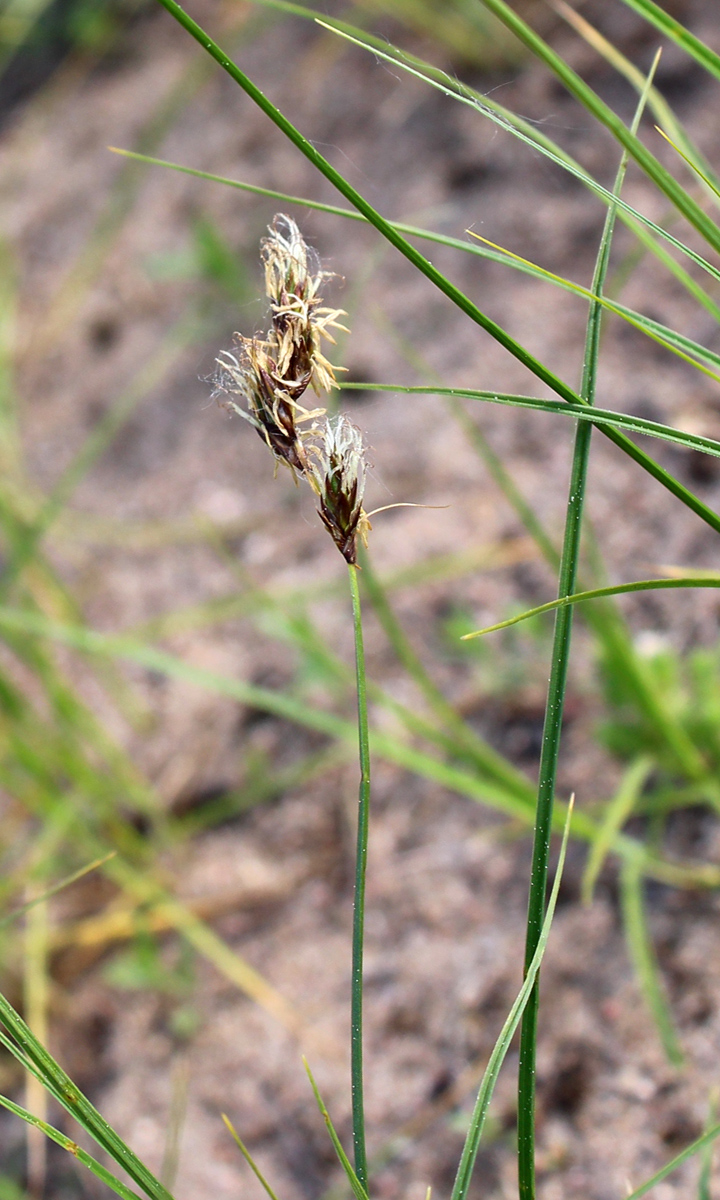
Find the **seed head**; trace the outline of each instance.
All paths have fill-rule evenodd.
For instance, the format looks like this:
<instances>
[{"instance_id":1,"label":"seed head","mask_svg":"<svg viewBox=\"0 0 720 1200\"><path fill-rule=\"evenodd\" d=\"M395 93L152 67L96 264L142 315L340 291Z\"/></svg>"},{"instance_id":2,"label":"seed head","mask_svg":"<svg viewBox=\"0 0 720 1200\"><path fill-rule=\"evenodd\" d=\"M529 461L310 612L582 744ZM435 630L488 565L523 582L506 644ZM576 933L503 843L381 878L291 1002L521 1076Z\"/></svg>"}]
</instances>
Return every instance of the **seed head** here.
<instances>
[{"instance_id":1,"label":"seed head","mask_svg":"<svg viewBox=\"0 0 720 1200\"><path fill-rule=\"evenodd\" d=\"M279 375L304 391L310 384L315 392L331 390L336 384L334 368L321 352L321 337L335 344L329 328L345 329L336 318L346 314L342 310L323 307L320 289L324 281L332 278L332 273L323 270L316 252L306 244L295 222L285 214L277 214L268 228L269 235L261 244L261 254L264 265L266 292L270 301L273 328L271 337L275 344L275 356Z\"/></svg>"},{"instance_id":2,"label":"seed head","mask_svg":"<svg viewBox=\"0 0 720 1200\"><path fill-rule=\"evenodd\" d=\"M248 339L236 334L236 353L225 350L217 360L217 370L213 379L215 397L223 396L225 406L246 419L255 427L278 461L283 462L293 470L303 475L309 467L305 439L314 431L314 424L303 430L299 428L301 423L312 422L324 413L323 408L309 411L297 402L294 395L301 395L304 388L298 392L291 386L285 387L278 382L276 364L271 354L271 345L257 339ZM238 404L232 396L239 396L244 402L244 407Z\"/></svg>"},{"instance_id":3,"label":"seed head","mask_svg":"<svg viewBox=\"0 0 720 1200\"><path fill-rule=\"evenodd\" d=\"M360 431L343 414L326 420L321 444L312 446L313 456L307 477L320 499L319 515L339 550L350 565L357 565L357 542L358 536L365 545L370 524L362 505L364 494L366 470L365 452Z\"/></svg>"},{"instance_id":4,"label":"seed head","mask_svg":"<svg viewBox=\"0 0 720 1200\"><path fill-rule=\"evenodd\" d=\"M328 328L342 328L337 319L343 312L323 307L319 291L323 281L332 276L322 270L316 254L305 242L295 223L287 216L277 214L268 228L269 235L261 244L261 255L265 270L265 285L271 308L272 326L265 337L246 338L237 333L234 351L225 351L216 360L217 370L213 378L215 397L223 396L226 407L240 414L254 426L278 460L300 474L307 473L309 462L306 441L317 433L315 419L324 413L324 409L308 410L298 402L310 385L317 394L337 386L333 367L321 352L321 337L334 341ZM239 404L232 397L240 397L243 403Z\"/></svg>"}]
</instances>

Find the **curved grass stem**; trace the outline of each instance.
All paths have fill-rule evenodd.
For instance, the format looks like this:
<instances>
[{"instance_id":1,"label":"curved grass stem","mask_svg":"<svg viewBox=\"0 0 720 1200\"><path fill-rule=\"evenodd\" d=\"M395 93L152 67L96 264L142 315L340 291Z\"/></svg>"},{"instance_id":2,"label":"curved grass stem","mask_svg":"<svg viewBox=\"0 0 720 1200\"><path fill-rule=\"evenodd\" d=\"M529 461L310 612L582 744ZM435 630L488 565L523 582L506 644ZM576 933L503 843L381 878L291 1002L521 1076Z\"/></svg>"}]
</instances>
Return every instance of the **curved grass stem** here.
<instances>
[{"instance_id":1,"label":"curved grass stem","mask_svg":"<svg viewBox=\"0 0 720 1200\"><path fill-rule=\"evenodd\" d=\"M352 1118L355 1170L359 1182L367 1192L368 1174L365 1135L363 1061L363 968L365 893L369 820L370 784L370 761L366 679L361 610L357 568L348 564L354 623L358 718L360 775L352 948L351 1017L351 1072Z\"/></svg>"}]
</instances>

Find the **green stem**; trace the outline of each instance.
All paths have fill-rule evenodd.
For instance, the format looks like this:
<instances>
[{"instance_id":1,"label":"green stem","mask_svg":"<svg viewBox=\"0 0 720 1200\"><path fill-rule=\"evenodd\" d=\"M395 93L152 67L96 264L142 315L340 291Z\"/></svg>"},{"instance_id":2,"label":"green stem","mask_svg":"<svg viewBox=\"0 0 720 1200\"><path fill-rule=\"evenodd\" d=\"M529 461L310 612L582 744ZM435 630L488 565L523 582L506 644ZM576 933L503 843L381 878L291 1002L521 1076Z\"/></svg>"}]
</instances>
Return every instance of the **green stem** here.
<instances>
[{"instance_id":1,"label":"green stem","mask_svg":"<svg viewBox=\"0 0 720 1200\"><path fill-rule=\"evenodd\" d=\"M525 956L525 973L529 971L539 944L545 913L553 809L573 619L573 606L565 605L557 611L542 744L528 908ZM521 1030L518 1081L518 1176L520 1200L535 1200L535 1106L537 1033L539 1001L539 981L537 977L524 1014ZM559 599L572 595L577 585L582 520L592 427L580 423L576 433L558 586ZM586 403L593 406L595 399L600 336L603 311L599 299L593 299L589 306L580 394ZM616 214L615 204L608 209L593 276L592 292L595 297L601 296L606 278ZM626 152L618 168L613 194L617 196L621 189L627 165ZM632 128L637 127L657 61L656 60L638 106Z\"/></svg>"},{"instance_id":2,"label":"green stem","mask_svg":"<svg viewBox=\"0 0 720 1200\"><path fill-rule=\"evenodd\" d=\"M355 1172L363 1188L367 1191L368 1175L365 1134L363 1067L363 963L365 895L369 818L370 784L370 759L365 666L360 599L357 568L349 564L348 568L353 612L357 689L360 775L352 950L351 1019L351 1074L352 1116Z\"/></svg>"},{"instance_id":3,"label":"green stem","mask_svg":"<svg viewBox=\"0 0 720 1200\"><path fill-rule=\"evenodd\" d=\"M525 964L526 972L535 955L545 914L545 903L557 768L573 618L573 606L567 605L558 610L555 627L551 669L544 723L528 907ZM521 1032L518 1083L518 1160L520 1200L535 1200L535 1081L539 983L537 977L524 1014ZM560 598L572 594L576 585L585 484L592 426L580 424L577 431L558 588Z\"/></svg>"}]
</instances>

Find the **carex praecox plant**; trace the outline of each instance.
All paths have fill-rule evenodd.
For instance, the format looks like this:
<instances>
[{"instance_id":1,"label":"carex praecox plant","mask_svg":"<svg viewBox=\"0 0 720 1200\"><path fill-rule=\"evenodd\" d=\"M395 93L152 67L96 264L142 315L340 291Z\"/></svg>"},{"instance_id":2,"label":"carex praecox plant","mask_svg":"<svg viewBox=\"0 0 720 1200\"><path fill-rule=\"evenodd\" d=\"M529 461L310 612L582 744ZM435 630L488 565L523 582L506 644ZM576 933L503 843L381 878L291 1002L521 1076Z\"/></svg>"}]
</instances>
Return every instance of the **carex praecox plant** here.
<instances>
[{"instance_id":1,"label":"carex praecox plant","mask_svg":"<svg viewBox=\"0 0 720 1200\"><path fill-rule=\"evenodd\" d=\"M345 329L338 320L345 312L323 306L320 290L329 276L291 218L276 214L261 245L266 291L270 304L271 327L264 337L247 338L237 333L234 348L218 357L214 393L227 407L252 423L275 457L311 486L319 500L319 516L348 565L355 637L360 773L351 973L351 1090L356 1179L364 1190L368 1181L363 1090L363 959L365 890L370 792L370 756L363 641L357 568L358 538L364 543L371 523L363 507L366 461L361 433L343 413L327 419L324 408L307 409L300 401L309 387L318 395L337 386L335 369L322 353L322 340L334 341L330 329Z\"/></svg>"}]
</instances>

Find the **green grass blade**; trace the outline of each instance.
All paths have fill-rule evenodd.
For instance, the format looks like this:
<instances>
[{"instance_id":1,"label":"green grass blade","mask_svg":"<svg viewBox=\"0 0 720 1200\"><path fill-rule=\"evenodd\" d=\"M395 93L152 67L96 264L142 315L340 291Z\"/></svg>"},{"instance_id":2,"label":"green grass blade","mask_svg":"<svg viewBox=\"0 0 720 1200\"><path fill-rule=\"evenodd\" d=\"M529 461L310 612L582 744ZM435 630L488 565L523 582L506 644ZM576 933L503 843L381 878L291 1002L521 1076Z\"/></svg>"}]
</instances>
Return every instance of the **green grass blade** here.
<instances>
[{"instance_id":1,"label":"green grass blade","mask_svg":"<svg viewBox=\"0 0 720 1200\"><path fill-rule=\"evenodd\" d=\"M368 1193L355 1172L344 1150L318 1088L306 1059L303 1060L317 1104L325 1122L332 1142L356 1200L369 1200Z\"/></svg>"},{"instance_id":2,"label":"green grass blade","mask_svg":"<svg viewBox=\"0 0 720 1200\"><path fill-rule=\"evenodd\" d=\"M689 54L711 74L720 80L720 56L652 0L622 0L626 5L642 15L645 19Z\"/></svg>"},{"instance_id":3,"label":"green grass blade","mask_svg":"<svg viewBox=\"0 0 720 1200\"><path fill-rule=\"evenodd\" d=\"M38 1129L47 1137L69 1153L92 1172L96 1177L124 1200L139 1200L138 1194L126 1186L96 1160L68 1137L19 1105L0 1094L0 1106L21 1119L31 1126Z\"/></svg>"},{"instance_id":4,"label":"green grass blade","mask_svg":"<svg viewBox=\"0 0 720 1200\"><path fill-rule=\"evenodd\" d=\"M616 793L607 803L598 828L597 837L591 845L581 887L581 895L584 904L591 904L596 882L606 858L611 849L617 835L635 808L642 789L654 765L650 758L643 756L634 761L624 774Z\"/></svg>"},{"instance_id":5,"label":"green grass blade","mask_svg":"<svg viewBox=\"0 0 720 1200\"><path fill-rule=\"evenodd\" d=\"M484 1074L473 1111L452 1193L451 1200L466 1200L489 1106L501 1067L534 986L547 945L560 887L568 842L572 812L572 801L568 808L563 834L558 864L541 931L533 958L527 970L522 987L512 1007L493 1049Z\"/></svg>"},{"instance_id":6,"label":"green grass blade","mask_svg":"<svg viewBox=\"0 0 720 1200\"><path fill-rule=\"evenodd\" d=\"M0 930L14 922L37 905L45 901L58 893L93 871L98 869L115 856L116 851L111 851L79 869L14 910L0 920Z\"/></svg>"},{"instance_id":7,"label":"green grass blade","mask_svg":"<svg viewBox=\"0 0 720 1200\"><path fill-rule=\"evenodd\" d=\"M550 0L552 6L575 30L591 46L641 94L645 84L645 76L622 52L564 0ZM684 127L660 92L653 86L648 94L648 105L662 129L680 147L684 157L707 180L712 192L717 193L717 181L711 166L688 135Z\"/></svg>"},{"instance_id":8,"label":"green grass blade","mask_svg":"<svg viewBox=\"0 0 720 1200\"><path fill-rule=\"evenodd\" d=\"M77 1122L126 1172L151 1200L172 1200L171 1195L108 1124L41 1044L4 996L0 995L0 1021L7 1031L11 1041L20 1050L19 1061L32 1064L34 1074Z\"/></svg>"},{"instance_id":9,"label":"green grass blade","mask_svg":"<svg viewBox=\"0 0 720 1200\"><path fill-rule=\"evenodd\" d=\"M589 590L564 596L482 629L465 634L461 640L470 640L508 627L540 614L556 610L565 606L586 601L624 594L650 590L663 590L677 588L720 588L720 576L705 574L696 576L684 576L636 581Z\"/></svg>"},{"instance_id":10,"label":"green grass blade","mask_svg":"<svg viewBox=\"0 0 720 1200\"><path fill-rule=\"evenodd\" d=\"M364 383L342 382L343 391L350 390L391 392L398 394L444 396L479 400L484 402L536 410L549 413L560 413L592 424L612 426L625 432L645 435L690 449L716 456L720 455L720 441L679 430L665 424L632 415L592 406L562 402L521 395L487 391L458 387L447 388L435 385L408 386L386 383Z\"/></svg>"},{"instance_id":11,"label":"green grass blade","mask_svg":"<svg viewBox=\"0 0 720 1200\"><path fill-rule=\"evenodd\" d=\"M683 1055L663 987L647 924L642 895L642 879L636 864L627 861L622 864L620 875L621 906L627 944L641 989L656 1024L667 1059L672 1066L679 1067L683 1064Z\"/></svg>"},{"instance_id":12,"label":"green grass blade","mask_svg":"<svg viewBox=\"0 0 720 1200\"><path fill-rule=\"evenodd\" d=\"M606 127L659 189L716 252L720 252L720 228L645 146L624 124L621 120L559 55L521 18L502 0L479 0L508 28L552 71L568 90L600 123Z\"/></svg>"},{"instance_id":13,"label":"green grass blade","mask_svg":"<svg viewBox=\"0 0 720 1200\"><path fill-rule=\"evenodd\" d=\"M557 609L543 730L528 903L525 966L527 971L537 949L545 915L550 844L566 687L572 633L573 607L565 604ZM520 1200L535 1200L535 1116L537 1039L539 1000L539 979L529 993L521 1027L518 1078L518 1181ZM579 423L575 438L558 583L558 596L562 598L573 593L577 585L583 512L589 462L591 426ZM602 308L594 299L589 306L580 393L584 401L592 406L595 400ZM605 285L617 209L612 205L608 210L594 268L592 292L600 296ZM620 193L627 166L627 154L622 154L613 189L613 197ZM639 123L656 64L656 59L636 111L633 128Z\"/></svg>"},{"instance_id":14,"label":"green grass blade","mask_svg":"<svg viewBox=\"0 0 720 1200\"><path fill-rule=\"evenodd\" d=\"M239 1136L233 1126L226 1114L222 1113L221 1116L222 1120L234 1140L245 1160L259 1181L270 1200L278 1200L277 1196Z\"/></svg>"},{"instance_id":15,"label":"green grass blade","mask_svg":"<svg viewBox=\"0 0 720 1200\"><path fill-rule=\"evenodd\" d=\"M661 129L657 130L673 148L693 173L695 177L700 179L704 183L715 199L720 199L720 186L713 179L707 170L702 169L684 149L679 145L677 140L671 137Z\"/></svg>"},{"instance_id":16,"label":"green grass blade","mask_svg":"<svg viewBox=\"0 0 720 1200\"><path fill-rule=\"evenodd\" d=\"M659 343L707 357L707 361L720 366L720 355L677 332L626 306L603 297L595 297L591 291L483 239L481 246L447 235L438 233L404 222L392 221L392 227L402 234L472 254L513 268L531 276L545 280L587 299L597 299L609 310L632 324ZM168 161L110 147L116 153L150 165L155 165L266 197L333 215L367 223L367 218L356 211L265 188L198 170ZM720 321L720 307L688 276L685 285ZM666 257L664 265L677 265Z\"/></svg>"},{"instance_id":17,"label":"green grass blade","mask_svg":"<svg viewBox=\"0 0 720 1200\"><path fill-rule=\"evenodd\" d=\"M626 1196L624 1200L639 1200L673 1172L686 1161L707 1146L720 1135L720 1124L716 1124L672 1159L648 1180Z\"/></svg>"},{"instance_id":18,"label":"green grass blade","mask_svg":"<svg viewBox=\"0 0 720 1200\"><path fill-rule=\"evenodd\" d=\"M546 139L540 139L532 132L528 133L506 118L507 110L501 115L497 106L490 107L485 98L440 72L415 68L412 56L406 56L396 49L389 53L386 45L379 47L366 35L353 35L331 22L317 19L318 24L362 48L371 49L374 55L406 71L451 97L476 109L494 123L542 154L551 161L577 178L609 206L613 205L613 195L579 167L579 165ZM720 277L718 269L686 244L649 219L619 197L614 203L632 229L638 223L675 248L716 279Z\"/></svg>"},{"instance_id":19,"label":"green grass blade","mask_svg":"<svg viewBox=\"0 0 720 1200\"><path fill-rule=\"evenodd\" d=\"M158 0L173 17L218 63L301 152L370 222L381 234L462 311L565 400L582 404L583 399L492 319L486 315L403 237L344 178L288 120L210 37L174 0ZM612 429L603 429L603 433L713 529L720 533L720 517L669 473L622 434Z\"/></svg>"}]
</instances>

